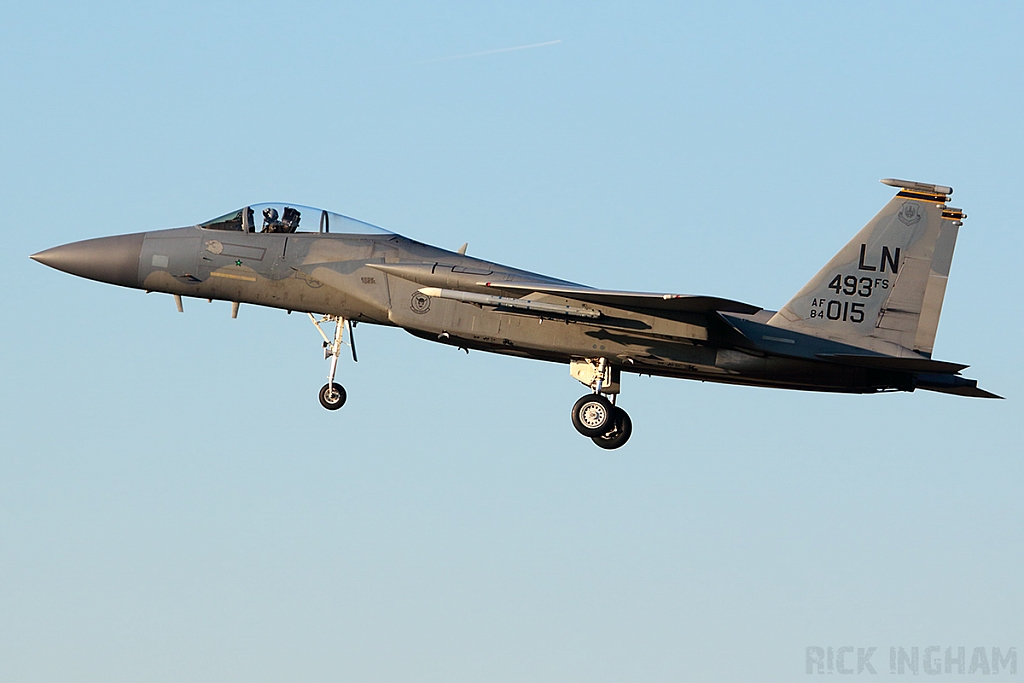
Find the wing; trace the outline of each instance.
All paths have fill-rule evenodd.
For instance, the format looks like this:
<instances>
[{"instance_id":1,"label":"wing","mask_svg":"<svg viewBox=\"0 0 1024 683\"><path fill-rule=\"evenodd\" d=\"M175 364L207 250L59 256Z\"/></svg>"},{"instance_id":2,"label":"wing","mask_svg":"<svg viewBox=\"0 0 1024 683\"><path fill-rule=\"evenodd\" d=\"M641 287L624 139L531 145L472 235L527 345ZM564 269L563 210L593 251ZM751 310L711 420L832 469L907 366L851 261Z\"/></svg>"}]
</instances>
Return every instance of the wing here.
<instances>
[{"instance_id":1,"label":"wing","mask_svg":"<svg viewBox=\"0 0 1024 683\"><path fill-rule=\"evenodd\" d=\"M604 290L578 286L549 285L533 282L481 282L480 285L493 289L519 294L539 293L563 297L599 305L606 305L629 310L661 310L698 313L707 313L716 311L754 314L762 309L759 307L736 301L715 297L692 295L635 292Z\"/></svg>"}]
</instances>

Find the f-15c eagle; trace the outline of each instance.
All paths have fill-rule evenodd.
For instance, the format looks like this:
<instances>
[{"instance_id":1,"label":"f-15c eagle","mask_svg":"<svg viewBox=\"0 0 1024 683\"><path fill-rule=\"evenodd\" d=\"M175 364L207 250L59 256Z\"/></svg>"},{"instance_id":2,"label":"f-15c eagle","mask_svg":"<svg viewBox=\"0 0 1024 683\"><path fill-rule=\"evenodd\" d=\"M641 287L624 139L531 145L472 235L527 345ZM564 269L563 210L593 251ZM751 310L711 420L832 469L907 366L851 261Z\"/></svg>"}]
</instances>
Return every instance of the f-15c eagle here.
<instances>
[{"instance_id":1,"label":"f-15c eagle","mask_svg":"<svg viewBox=\"0 0 1024 683\"><path fill-rule=\"evenodd\" d=\"M330 370L318 398L325 409L336 410L346 402L346 390L334 381L343 346L349 346L355 361L354 328L358 322L400 327L421 338L457 347L568 364L571 376L590 389L571 409L575 430L606 450L621 447L631 437L631 419L616 403L622 372L777 388L854 393L926 390L974 397L999 398L958 373L968 366L931 358L957 234L966 215L948 205L951 187L885 178L882 182L898 189L897 195L778 312L718 297L596 289L467 256L464 247L455 252L423 244L350 217L294 204L255 204L195 226L80 241L39 252L31 258L56 269L106 283L173 294L180 310L183 296L232 301L234 316L242 302L307 313L321 335Z\"/></svg>"}]
</instances>

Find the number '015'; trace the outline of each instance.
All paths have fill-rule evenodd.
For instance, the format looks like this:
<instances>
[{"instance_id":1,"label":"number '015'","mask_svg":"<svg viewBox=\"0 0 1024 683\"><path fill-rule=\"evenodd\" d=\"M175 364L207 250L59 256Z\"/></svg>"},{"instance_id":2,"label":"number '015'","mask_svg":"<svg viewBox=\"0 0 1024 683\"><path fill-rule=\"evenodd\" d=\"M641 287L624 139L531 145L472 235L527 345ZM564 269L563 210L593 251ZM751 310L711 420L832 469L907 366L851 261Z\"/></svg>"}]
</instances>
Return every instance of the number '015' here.
<instances>
[{"instance_id":1,"label":"number '015'","mask_svg":"<svg viewBox=\"0 0 1024 683\"><path fill-rule=\"evenodd\" d=\"M865 318L863 302L855 302L832 300L826 302L823 300L817 300L811 310L810 315L811 318L823 318L835 321L841 320L856 323L862 323Z\"/></svg>"}]
</instances>

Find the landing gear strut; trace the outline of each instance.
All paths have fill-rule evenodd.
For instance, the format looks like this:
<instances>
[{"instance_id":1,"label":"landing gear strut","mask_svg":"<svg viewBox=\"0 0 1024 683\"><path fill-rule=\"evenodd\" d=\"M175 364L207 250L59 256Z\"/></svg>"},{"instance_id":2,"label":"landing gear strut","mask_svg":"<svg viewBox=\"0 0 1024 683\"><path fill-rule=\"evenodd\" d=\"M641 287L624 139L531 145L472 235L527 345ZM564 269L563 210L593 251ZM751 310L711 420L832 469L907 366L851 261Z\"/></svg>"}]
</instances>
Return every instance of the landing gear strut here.
<instances>
[{"instance_id":1,"label":"landing gear strut","mask_svg":"<svg viewBox=\"0 0 1024 683\"><path fill-rule=\"evenodd\" d=\"M354 363L358 361L354 340L354 321L339 316L325 315L319 320L309 313L310 319L323 338L324 357L330 359L330 365L328 375L328 382L321 389L319 393L319 401L324 408L330 410L340 409L346 402L347 394L343 386L334 381L342 346L346 345L350 347ZM322 329L321 324L333 322L335 326L333 341ZM349 333L349 341L345 342L343 338L347 326Z\"/></svg>"},{"instance_id":2,"label":"landing gear strut","mask_svg":"<svg viewBox=\"0 0 1024 683\"><path fill-rule=\"evenodd\" d=\"M631 420L626 412L615 405L615 398L619 392L619 372L608 364L607 359L603 357L595 360L588 359L579 361L573 361L570 365L570 373L575 379L592 388L592 393L582 397L574 404L572 411L572 424L581 435L591 438L595 444L604 449L616 449L625 444L632 432Z\"/></svg>"}]
</instances>

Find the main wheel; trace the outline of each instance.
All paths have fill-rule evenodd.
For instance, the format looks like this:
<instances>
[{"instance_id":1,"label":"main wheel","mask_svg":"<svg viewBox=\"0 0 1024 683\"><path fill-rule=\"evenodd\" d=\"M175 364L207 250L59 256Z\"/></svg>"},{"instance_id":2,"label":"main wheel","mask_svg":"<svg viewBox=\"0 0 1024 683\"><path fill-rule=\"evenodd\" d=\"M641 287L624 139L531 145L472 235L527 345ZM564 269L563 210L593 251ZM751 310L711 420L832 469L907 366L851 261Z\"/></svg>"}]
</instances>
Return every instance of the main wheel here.
<instances>
[{"instance_id":1,"label":"main wheel","mask_svg":"<svg viewBox=\"0 0 1024 683\"><path fill-rule=\"evenodd\" d=\"M590 394L579 399L572 408L572 424L581 435L588 437L594 437L606 433L612 425L613 407L607 398L599 394Z\"/></svg>"},{"instance_id":2,"label":"main wheel","mask_svg":"<svg viewBox=\"0 0 1024 683\"><path fill-rule=\"evenodd\" d=\"M613 407L613 427L608 431L601 435L592 437L592 441L601 448L610 450L619 448L627 442L631 435L632 429L631 420L626 412L622 408Z\"/></svg>"},{"instance_id":3,"label":"main wheel","mask_svg":"<svg viewBox=\"0 0 1024 683\"><path fill-rule=\"evenodd\" d=\"M332 384L325 384L321 389L319 393L319 400L322 406L329 410L336 410L340 408L345 404L347 397L345 389L339 384L334 383Z\"/></svg>"}]
</instances>

